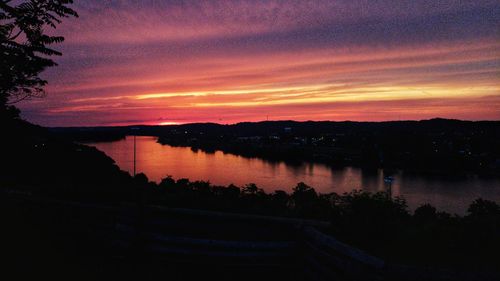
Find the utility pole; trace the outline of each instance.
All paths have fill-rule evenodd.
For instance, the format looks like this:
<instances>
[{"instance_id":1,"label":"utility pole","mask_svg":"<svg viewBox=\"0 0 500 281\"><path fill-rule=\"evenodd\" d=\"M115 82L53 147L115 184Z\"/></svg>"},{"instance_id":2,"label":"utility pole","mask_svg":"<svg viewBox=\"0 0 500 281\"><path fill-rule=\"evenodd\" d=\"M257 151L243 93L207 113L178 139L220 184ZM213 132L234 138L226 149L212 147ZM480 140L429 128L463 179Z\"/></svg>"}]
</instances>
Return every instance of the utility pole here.
<instances>
[{"instance_id":1,"label":"utility pole","mask_svg":"<svg viewBox=\"0 0 500 281\"><path fill-rule=\"evenodd\" d=\"M392 198L392 184L394 180L395 179L391 176L386 176L385 178L384 176L384 181L388 186L387 192L388 198Z\"/></svg>"},{"instance_id":2,"label":"utility pole","mask_svg":"<svg viewBox=\"0 0 500 281\"><path fill-rule=\"evenodd\" d=\"M133 160L133 174L135 178L136 175L136 136L134 133L134 143Z\"/></svg>"},{"instance_id":3,"label":"utility pole","mask_svg":"<svg viewBox=\"0 0 500 281\"><path fill-rule=\"evenodd\" d=\"M135 178L136 174L136 137L137 133L135 131L139 130L141 128L137 127L132 127L131 129L133 132L133 175Z\"/></svg>"}]
</instances>

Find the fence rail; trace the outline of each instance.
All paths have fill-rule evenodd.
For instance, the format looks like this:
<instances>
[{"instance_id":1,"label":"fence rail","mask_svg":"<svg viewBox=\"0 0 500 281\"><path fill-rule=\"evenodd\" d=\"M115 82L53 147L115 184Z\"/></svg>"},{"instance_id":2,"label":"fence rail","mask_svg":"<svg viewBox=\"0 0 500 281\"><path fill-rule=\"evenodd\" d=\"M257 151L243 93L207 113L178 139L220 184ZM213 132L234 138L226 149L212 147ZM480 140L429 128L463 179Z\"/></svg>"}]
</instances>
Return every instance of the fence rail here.
<instances>
[{"instance_id":1,"label":"fence rail","mask_svg":"<svg viewBox=\"0 0 500 281\"><path fill-rule=\"evenodd\" d=\"M497 280L498 275L488 275L471 272L454 272L416 267L396 265L370 255L354 247L348 245L320 231L324 227L329 226L329 222L242 214L229 214L220 212L152 206L145 206L141 209L132 204L109 206L110 205L88 204L15 194L13 198L24 201L30 201L42 211L46 210L45 206L50 206L58 212L63 209L67 217L66 226L70 230L85 232L90 239L110 241L110 248L124 256L145 253L172 260L181 260L193 263L234 264L250 267L264 266L279 267L305 272L308 280L425 280L443 281L456 280ZM269 233L280 232L273 238L257 237L252 235L267 229ZM248 233L229 233L244 226ZM211 236L213 230L218 233L215 238ZM206 229L209 225L212 229Z\"/></svg>"}]
</instances>

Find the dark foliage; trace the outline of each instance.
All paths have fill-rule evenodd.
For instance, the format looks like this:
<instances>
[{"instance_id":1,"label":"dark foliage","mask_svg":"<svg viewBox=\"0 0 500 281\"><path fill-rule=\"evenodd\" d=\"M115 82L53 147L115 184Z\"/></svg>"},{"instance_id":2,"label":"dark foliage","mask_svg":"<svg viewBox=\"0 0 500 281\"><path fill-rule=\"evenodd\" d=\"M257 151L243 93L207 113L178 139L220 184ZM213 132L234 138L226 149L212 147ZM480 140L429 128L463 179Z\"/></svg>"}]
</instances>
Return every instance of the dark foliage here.
<instances>
[{"instance_id":1,"label":"dark foliage","mask_svg":"<svg viewBox=\"0 0 500 281\"><path fill-rule=\"evenodd\" d=\"M3 154L10 165L0 173L1 186L27 191L34 196L48 196L66 200L107 203L136 202L173 207L202 209L219 211L327 220L332 221L332 227L327 231L342 240L383 258L400 263L427 265L467 266L472 269L492 269L499 265L495 256L500 250L500 211L497 203L480 199L472 203L466 216L460 217L440 212L430 205L422 205L412 214L408 211L405 200L398 198L391 198L386 192L374 193L355 191L345 194L319 194L311 187L303 183L297 184L291 195L281 190L268 194L254 184L248 184L241 188L233 185L219 186L206 182L166 177L158 184L149 181L145 175L139 174L134 178L119 169L110 158L95 149L61 140L43 129L16 119L10 123L16 128L16 134L9 134L10 138L3 138Z\"/></svg>"},{"instance_id":2,"label":"dark foliage","mask_svg":"<svg viewBox=\"0 0 500 281\"><path fill-rule=\"evenodd\" d=\"M0 4L0 107L6 107L6 103L14 103L26 99L43 96L45 92L43 87L47 82L39 77L40 73L47 68L57 65L50 57L62 54L48 46L61 42L65 39L60 36L53 36L46 34L47 27L54 28L60 23L62 18L73 16L78 16L76 12L67 6L74 1L70 0L33 0L20 2L16 1L17 5L12 5L14 1L2 0ZM0 109L12 112L12 107Z\"/></svg>"},{"instance_id":3,"label":"dark foliage","mask_svg":"<svg viewBox=\"0 0 500 281\"><path fill-rule=\"evenodd\" d=\"M464 266L473 269L493 269L499 266L496 255L500 250L500 211L497 203L480 199L472 203L466 216L460 217L440 212L430 205L423 205L412 214L408 211L405 201L400 198L391 198L386 192L374 193L355 191L345 194L319 194L311 187L303 183L297 184L291 195L281 190L268 194L254 184L249 184L241 188L233 185L219 186L206 182L166 177L158 184L149 181L145 175L139 174L134 178L119 169L110 158L93 148L68 142L60 139L43 128L31 125L19 119L12 119L7 123L11 133L1 139L3 160L10 164L0 172L1 189L31 194L31 196L57 198L65 200L112 204L141 202L145 204L161 205L169 207L190 208L219 211L327 220L332 221L332 227L327 231L342 240L383 258L400 263L427 265Z\"/></svg>"}]
</instances>

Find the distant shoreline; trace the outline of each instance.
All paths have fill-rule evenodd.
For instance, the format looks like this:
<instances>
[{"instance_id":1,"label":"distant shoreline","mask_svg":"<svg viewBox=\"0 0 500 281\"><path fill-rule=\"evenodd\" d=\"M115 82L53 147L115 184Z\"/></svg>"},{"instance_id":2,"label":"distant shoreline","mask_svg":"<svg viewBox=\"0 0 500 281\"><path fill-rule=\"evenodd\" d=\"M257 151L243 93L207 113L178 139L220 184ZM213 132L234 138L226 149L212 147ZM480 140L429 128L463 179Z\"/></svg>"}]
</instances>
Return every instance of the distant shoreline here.
<instances>
[{"instance_id":1,"label":"distant shoreline","mask_svg":"<svg viewBox=\"0 0 500 281\"><path fill-rule=\"evenodd\" d=\"M269 121L253 123L249 122L232 125L222 125L211 123L201 123L181 125L77 128L48 128L56 135L62 138L83 143L89 142L118 141L129 135L156 136L160 144L189 147L207 152L219 151L247 157L256 157L271 161L284 161L291 164L304 162L321 163L334 167L344 167L351 166L369 169L402 170L414 173L423 173L429 175L450 175L455 176L476 175L488 177L500 177L500 121L467 121L440 119L419 121L357 122L339 122L327 121L323 122Z\"/></svg>"}]
</instances>

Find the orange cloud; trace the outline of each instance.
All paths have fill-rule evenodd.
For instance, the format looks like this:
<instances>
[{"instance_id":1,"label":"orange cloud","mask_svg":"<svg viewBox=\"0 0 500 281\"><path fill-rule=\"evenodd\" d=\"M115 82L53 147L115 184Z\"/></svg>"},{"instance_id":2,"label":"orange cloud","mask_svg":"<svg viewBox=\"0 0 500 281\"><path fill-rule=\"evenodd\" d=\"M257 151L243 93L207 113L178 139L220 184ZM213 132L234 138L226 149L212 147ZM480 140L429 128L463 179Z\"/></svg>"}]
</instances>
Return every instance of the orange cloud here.
<instances>
[{"instance_id":1,"label":"orange cloud","mask_svg":"<svg viewBox=\"0 0 500 281\"><path fill-rule=\"evenodd\" d=\"M497 32L500 19L492 12L498 5L490 1L431 1L418 5L413 1L377 1L369 12L359 8L360 3L349 1L263 1L196 1L183 5L166 1L86 1L77 7L82 17L63 23L61 31L67 40L62 49L64 55L59 61L59 66L46 72L49 96L44 100L21 104L24 116L30 120L45 125L65 125L158 124L196 122L233 122L262 120L267 114L274 119L317 120L388 120L403 117L409 119L443 117L473 119L498 119L500 88L500 43Z\"/></svg>"}]
</instances>

